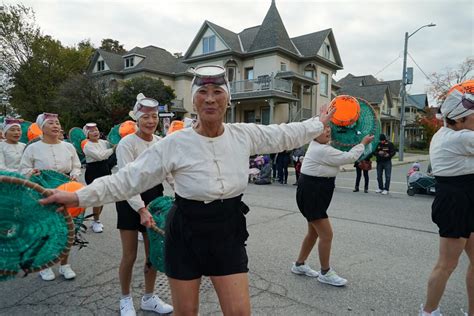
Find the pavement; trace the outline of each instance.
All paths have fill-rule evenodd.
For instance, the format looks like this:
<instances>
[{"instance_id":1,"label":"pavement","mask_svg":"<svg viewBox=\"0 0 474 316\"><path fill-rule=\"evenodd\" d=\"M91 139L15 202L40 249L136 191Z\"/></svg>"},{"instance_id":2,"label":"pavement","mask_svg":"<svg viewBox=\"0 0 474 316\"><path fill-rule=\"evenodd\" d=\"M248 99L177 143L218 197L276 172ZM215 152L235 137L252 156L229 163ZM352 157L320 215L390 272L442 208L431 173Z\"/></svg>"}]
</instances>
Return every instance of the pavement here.
<instances>
[{"instance_id":1,"label":"pavement","mask_svg":"<svg viewBox=\"0 0 474 316\"><path fill-rule=\"evenodd\" d=\"M319 283L316 279L291 273L290 268L298 253L307 225L296 206L295 197L296 186L275 184L259 186L249 185L243 198L252 210L247 216L248 230L250 234L248 244L250 292L253 315L416 315L425 298L427 281L438 254L438 241L437 228L431 221L431 204L434 196L423 195L407 196L406 191L406 173L408 166L396 164L393 168L390 195L374 194L376 187L375 170L369 172L370 182L369 193L353 193L355 171L340 172L336 180L336 188L329 212L334 232L331 265L340 275L349 280L347 286L339 288ZM69 282L58 276L56 280L49 282L42 281L36 273L0 283L0 315L118 315L120 292L118 270L121 254L119 232L115 229L116 213L113 205L106 205L102 217L105 228L103 234L95 234L89 230L85 235L90 245L80 250L74 248L70 255L70 262L77 275L75 280ZM461 315L460 308L468 308L465 286L465 272L468 266L467 256L462 254L458 267L451 276L441 303L442 312L446 315ZM217 297L208 278L203 278L200 294L200 315L221 315ZM141 242L132 284L132 292L138 315L157 315L139 310L139 303L143 290L143 245ZM165 276L160 275L156 283L156 291L165 301L170 302L170 293ZM317 250L315 248L307 261L313 268L319 269ZM295 176L291 176L288 183L293 183ZM427 163L422 163L422 167L426 169Z\"/></svg>"}]
</instances>

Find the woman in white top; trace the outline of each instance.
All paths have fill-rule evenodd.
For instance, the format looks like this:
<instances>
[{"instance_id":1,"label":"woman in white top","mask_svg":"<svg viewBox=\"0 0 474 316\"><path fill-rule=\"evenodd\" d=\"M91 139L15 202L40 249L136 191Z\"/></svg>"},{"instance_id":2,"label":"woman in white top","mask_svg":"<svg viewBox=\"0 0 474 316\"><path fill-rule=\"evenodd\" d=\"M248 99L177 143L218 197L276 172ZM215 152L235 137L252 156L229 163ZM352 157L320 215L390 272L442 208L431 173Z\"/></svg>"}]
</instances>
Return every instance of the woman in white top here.
<instances>
[{"instance_id":1,"label":"woman in white top","mask_svg":"<svg viewBox=\"0 0 474 316\"><path fill-rule=\"evenodd\" d=\"M23 154L20 165L20 172L26 175L40 174L42 170L52 170L63 173L69 176L71 180L77 180L81 172L81 164L75 149L72 144L60 141L59 139L61 127L57 114L44 113L37 116L36 122L41 129L43 133L41 140L27 146ZM61 262L59 273L63 275L65 279L72 279L77 276L68 263L67 255ZM55 279L55 275L52 269L50 268L40 271L41 278L46 281L50 281Z\"/></svg>"},{"instance_id":2,"label":"woman in white top","mask_svg":"<svg viewBox=\"0 0 474 316\"><path fill-rule=\"evenodd\" d=\"M465 315L474 315L474 170L474 79L455 86L450 90L446 99L439 109L440 113L438 117L444 120L444 126L436 132L431 141L429 153L432 172L436 179L436 195L432 205L432 221L439 227L439 256L428 282L428 289L425 305L421 307L420 315L440 315L439 304L449 277L455 269L462 252L466 252L469 259L469 264L466 276L468 311Z\"/></svg>"},{"instance_id":3,"label":"woman in white top","mask_svg":"<svg viewBox=\"0 0 474 316\"><path fill-rule=\"evenodd\" d=\"M148 189L163 181L168 174L173 175L176 198L175 205L168 217L165 246L165 268L171 290L175 315L197 315L199 307L199 289L202 275L210 275L224 315L250 315L250 307L247 260L245 243L248 236L244 214L249 210L241 200L248 183L248 157L260 153L279 152L301 146L320 134L334 112L332 108L322 113L320 119L314 118L304 122L268 126L252 124L224 124L223 120L230 100L229 84L225 77L225 69L219 66L203 66L196 68L191 90L193 104L199 118L194 126L174 133L155 144L116 174L96 180L92 185L76 193L55 192L52 196L41 201L47 203L57 202L68 205L93 205L125 198ZM151 224L152 218L144 212L140 220L147 226Z\"/></svg>"},{"instance_id":4,"label":"woman in white top","mask_svg":"<svg viewBox=\"0 0 474 316\"><path fill-rule=\"evenodd\" d=\"M19 170L21 158L26 145L23 143L19 142L22 134L20 120L10 118L6 118L4 122L3 133L6 139L4 142L0 142L0 170L3 170L13 172L18 172Z\"/></svg>"},{"instance_id":5,"label":"woman in white top","mask_svg":"<svg viewBox=\"0 0 474 316\"><path fill-rule=\"evenodd\" d=\"M96 123L87 123L83 128L84 134L86 135L87 141L83 149L86 161L86 165L85 178L86 184L92 183L95 179L106 175L110 175L111 171L108 163L108 159L114 152L114 150L107 141L100 139L100 133ZM93 207L93 214L94 220L91 226L93 232L98 233L103 232L103 225L100 221L100 216L103 206L96 207Z\"/></svg>"},{"instance_id":6,"label":"woman in white top","mask_svg":"<svg viewBox=\"0 0 474 316\"><path fill-rule=\"evenodd\" d=\"M298 259L293 264L291 272L312 277L317 277L320 282L336 286L344 286L348 281L337 275L330 265L330 256L333 234L332 228L327 214L327 210L331 202L335 186L335 179L341 165L352 163L358 159L364 152L364 146L370 143L374 137L369 135L364 137L360 144L356 145L348 152L341 151L330 146L331 134L331 129L328 125L323 133L311 142L304 158L298 183L296 198L299 209L308 222L306 235L302 243ZM312 269L305 262L319 237L318 252L321 268L319 272Z\"/></svg>"}]
</instances>

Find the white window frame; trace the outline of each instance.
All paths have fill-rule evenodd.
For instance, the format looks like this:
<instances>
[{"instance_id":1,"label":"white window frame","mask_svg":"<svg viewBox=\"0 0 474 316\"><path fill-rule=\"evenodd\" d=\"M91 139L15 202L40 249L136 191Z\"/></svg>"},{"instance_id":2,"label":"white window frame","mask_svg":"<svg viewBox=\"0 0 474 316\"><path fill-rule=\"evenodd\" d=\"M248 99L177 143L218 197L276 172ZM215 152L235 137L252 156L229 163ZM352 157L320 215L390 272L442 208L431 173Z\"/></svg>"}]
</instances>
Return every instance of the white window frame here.
<instances>
[{"instance_id":1,"label":"white window frame","mask_svg":"<svg viewBox=\"0 0 474 316\"><path fill-rule=\"evenodd\" d=\"M325 96L327 97L329 94L329 74L322 72L321 72L320 76L319 85L320 95ZM323 79L325 76L326 80L325 85Z\"/></svg>"},{"instance_id":2,"label":"white window frame","mask_svg":"<svg viewBox=\"0 0 474 316\"><path fill-rule=\"evenodd\" d=\"M125 68L130 68L134 67L134 57L129 57L125 58Z\"/></svg>"},{"instance_id":3,"label":"white window frame","mask_svg":"<svg viewBox=\"0 0 474 316\"><path fill-rule=\"evenodd\" d=\"M287 71L287 64L284 62L280 62L280 70L283 71Z\"/></svg>"},{"instance_id":4,"label":"white window frame","mask_svg":"<svg viewBox=\"0 0 474 316\"><path fill-rule=\"evenodd\" d=\"M216 51L216 36L214 35L210 35L212 36L203 37L202 40L203 54L207 54Z\"/></svg>"},{"instance_id":5,"label":"white window frame","mask_svg":"<svg viewBox=\"0 0 474 316\"><path fill-rule=\"evenodd\" d=\"M106 70L105 69L105 61L103 60L101 60L97 62L97 70L98 72Z\"/></svg>"}]
</instances>

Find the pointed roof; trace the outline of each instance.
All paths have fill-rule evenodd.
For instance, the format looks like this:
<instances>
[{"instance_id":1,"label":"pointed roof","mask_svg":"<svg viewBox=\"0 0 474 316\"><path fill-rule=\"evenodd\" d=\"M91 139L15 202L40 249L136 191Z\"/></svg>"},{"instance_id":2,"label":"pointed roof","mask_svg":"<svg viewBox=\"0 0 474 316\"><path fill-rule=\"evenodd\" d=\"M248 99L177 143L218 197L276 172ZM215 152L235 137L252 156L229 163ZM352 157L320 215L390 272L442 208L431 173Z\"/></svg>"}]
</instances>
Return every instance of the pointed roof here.
<instances>
[{"instance_id":1,"label":"pointed roof","mask_svg":"<svg viewBox=\"0 0 474 316\"><path fill-rule=\"evenodd\" d=\"M227 29L217 25L209 21L205 21L217 34L230 48L232 50L240 53L242 52L241 48L238 34L235 33Z\"/></svg>"},{"instance_id":2,"label":"pointed roof","mask_svg":"<svg viewBox=\"0 0 474 316\"><path fill-rule=\"evenodd\" d=\"M243 46L244 51L248 51L260 29L260 25L252 27L248 28L247 28L240 32L238 35L242 43L242 48Z\"/></svg>"},{"instance_id":3,"label":"pointed roof","mask_svg":"<svg viewBox=\"0 0 474 316\"><path fill-rule=\"evenodd\" d=\"M279 47L284 49L296 55L300 55L293 44L287 32L280 15L277 9L274 1L272 1L271 5L256 35L252 45L250 47L249 52L252 52L265 49Z\"/></svg>"},{"instance_id":4,"label":"pointed roof","mask_svg":"<svg viewBox=\"0 0 474 316\"><path fill-rule=\"evenodd\" d=\"M349 73L348 75L347 75L336 83L342 87L349 86L362 86L375 85L381 83L381 82L377 80L374 76L370 75L355 76Z\"/></svg>"},{"instance_id":5,"label":"pointed roof","mask_svg":"<svg viewBox=\"0 0 474 316\"><path fill-rule=\"evenodd\" d=\"M120 71L123 67L123 59L121 54L112 53L102 49L97 49L96 57L94 55L94 59L98 58L99 54L103 59L109 68L113 71Z\"/></svg>"}]
</instances>

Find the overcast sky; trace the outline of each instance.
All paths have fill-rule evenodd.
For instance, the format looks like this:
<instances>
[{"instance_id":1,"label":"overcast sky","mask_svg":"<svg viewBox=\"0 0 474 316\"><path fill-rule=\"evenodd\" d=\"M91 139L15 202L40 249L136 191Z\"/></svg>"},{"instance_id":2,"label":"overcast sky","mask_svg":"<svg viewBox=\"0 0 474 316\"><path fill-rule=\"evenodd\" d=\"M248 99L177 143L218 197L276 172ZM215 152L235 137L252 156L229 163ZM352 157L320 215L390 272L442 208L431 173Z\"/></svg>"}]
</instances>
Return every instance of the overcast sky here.
<instances>
[{"instance_id":1,"label":"overcast sky","mask_svg":"<svg viewBox=\"0 0 474 316\"><path fill-rule=\"evenodd\" d=\"M305 1L291 0L276 0L276 4L290 37L297 36L329 28L333 30L344 67L334 78L339 79L350 73L356 75L371 74L386 80L401 79L402 71L404 36L405 32L411 33L421 26L433 22L438 26L421 30L409 39L408 51L418 66L408 57L408 67L414 67L414 85L408 87L411 94L424 93L429 82L423 73L429 74L455 67L468 57L474 56L474 0L381 0L377 1L357 0L309 0ZM261 24L272 0L202 0L198 1L172 0L143 1L139 0L36 0L10 1L5 3L22 3L33 8L43 33L51 35L66 45L73 45L84 39L89 39L97 46L103 38L112 38L120 41L128 50L136 46L156 45L172 52L185 52L204 21L208 20L237 33L246 28Z\"/></svg>"}]
</instances>

